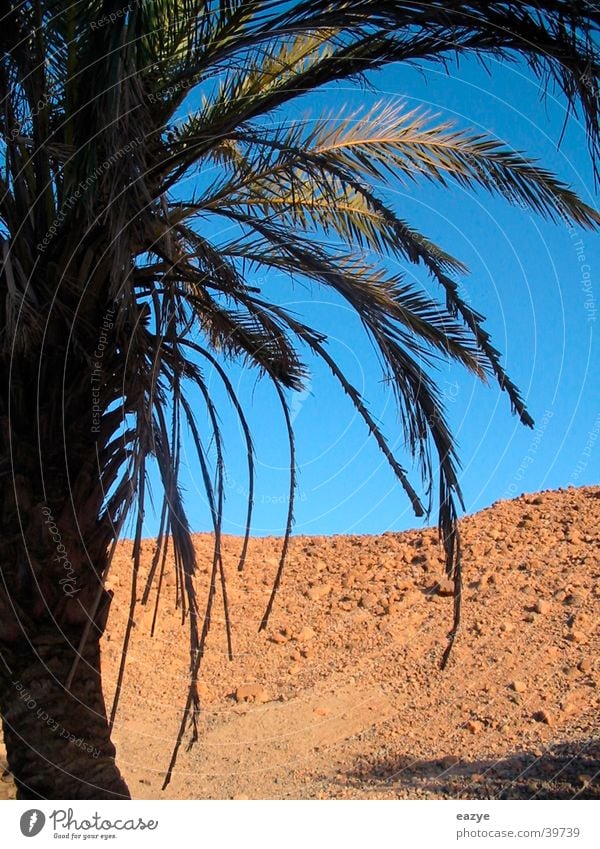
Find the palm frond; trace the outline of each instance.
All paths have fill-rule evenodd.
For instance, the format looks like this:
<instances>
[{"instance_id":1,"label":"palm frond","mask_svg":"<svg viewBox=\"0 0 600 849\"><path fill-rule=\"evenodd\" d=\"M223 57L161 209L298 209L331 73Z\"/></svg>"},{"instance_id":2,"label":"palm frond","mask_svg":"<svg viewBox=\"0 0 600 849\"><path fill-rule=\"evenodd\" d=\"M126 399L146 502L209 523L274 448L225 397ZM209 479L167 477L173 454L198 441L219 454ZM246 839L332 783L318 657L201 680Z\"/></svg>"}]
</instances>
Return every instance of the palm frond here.
<instances>
[{"instance_id":1,"label":"palm frond","mask_svg":"<svg viewBox=\"0 0 600 849\"><path fill-rule=\"evenodd\" d=\"M387 224L389 219L367 202L357 183L359 179L368 180L406 179L413 182L422 177L446 187L451 180L466 188L481 186L552 220L566 220L588 228L595 228L600 221L598 212L582 201L575 192L550 172L490 136L458 128L450 122L434 122L433 117L416 109L408 110L404 105L389 107L379 103L365 114L357 112L346 118L326 119L311 124L308 133L300 123L274 139L272 133L242 132L235 137L241 148L240 159L230 162L234 174L207 192L207 206L224 202L275 204L302 207L303 203L325 204L331 199L357 212L362 205L364 218Z\"/></svg>"}]
</instances>

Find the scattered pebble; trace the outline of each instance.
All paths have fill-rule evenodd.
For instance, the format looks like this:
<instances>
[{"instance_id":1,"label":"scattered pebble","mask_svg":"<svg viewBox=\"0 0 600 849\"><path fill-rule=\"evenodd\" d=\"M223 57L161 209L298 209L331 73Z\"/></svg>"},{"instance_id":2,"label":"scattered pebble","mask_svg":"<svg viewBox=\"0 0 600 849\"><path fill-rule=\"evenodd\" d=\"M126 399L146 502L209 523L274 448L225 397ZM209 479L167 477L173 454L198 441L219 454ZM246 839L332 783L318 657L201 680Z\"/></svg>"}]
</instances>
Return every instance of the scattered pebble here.
<instances>
[{"instance_id":1,"label":"scattered pebble","mask_svg":"<svg viewBox=\"0 0 600 849\"><path fill-rule=\"evenodd\" d=\"M566 638L569 642L581 643L585 642L586 638L585 634L581 631L576 629L572 629L566 633Z\"/></svg>"},{"instance_id":2,"label":"scattered pebble","mask_svg":"<svg viewBox=\"0 0 600 849\"><path fill-rule=\"evenodd\" d=\"M235 698L237 702L249 702L264 703L269 701L269 696L265 687L257 683L252 684L246 684L238 687L235 692Z\"/></svg>"},{"instance_id":3,"label":"scattered pebble","mask_svg":"<svg viewBox=\"0 0 600 849\"><path fill-rule=\"evenodd\" d=\"M331 585L327 584L319 585L309 588L306 594L308 598L312 601L318 601L324 598L331 593L332 589Z\"/></svg>"},{"instance_id":4,"label":"scattered pebble","mask_svg":"<svg viewBox=\"0 0 600 849\"><path fill-rule=\"evenodd\" d=\"M305 626L295 635L295 639L300 642L306 642L314 639L315 635L316 635L314 629L308 626Z\"/></svg>"},{"instance_id":5,"label":"scattered pebble","mask_svg":"<svg viewBox=\"0 0 600 849\"><path fill-rule=\"evenodd\" d=\"M552 723L549 713L545 709L541 709L533 713L533 719L537 722L543 723L549 725L553 724Z\"/></svg>"},{"instance_id":6,"label":"scattered pebble","mask_svg":"<svg viewBox=\"0 0 600 849\"><path fill-rule=\"evenodd\" d=\"M448 578L444 577L439 580L436 586L436 591L438 595L446 597L447 596L452 596L454 593L454 582Z\"/></svg>"}]
</instances>

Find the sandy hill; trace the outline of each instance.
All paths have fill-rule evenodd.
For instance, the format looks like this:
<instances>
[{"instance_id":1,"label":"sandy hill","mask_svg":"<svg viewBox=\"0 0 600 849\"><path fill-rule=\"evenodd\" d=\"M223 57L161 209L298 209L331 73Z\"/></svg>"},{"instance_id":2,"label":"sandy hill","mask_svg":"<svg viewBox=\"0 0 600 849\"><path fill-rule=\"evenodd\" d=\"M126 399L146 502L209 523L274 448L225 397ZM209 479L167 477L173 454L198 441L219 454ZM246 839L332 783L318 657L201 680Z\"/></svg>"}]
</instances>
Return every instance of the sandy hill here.
<instances>
[{"instance_id":1,"label":"sandy hill","mask_svg":"<svg viewBox=\"0 0 600 849\"><path fill-rule=\"evenodd\" d=\"M438 585L442 570L435 529L369 536L294 537L279 597L267 632L257 632L277 566L280 539L253 539L245 571L235 571L241 540L225 537L224 548L233 630L234 661L228 660L220 594L216 601L207 654L202 669L200 739L189 752L182 748L170 786L161 790L187 691L188 633L175 606L175 584L171 567L161 599L156 634L149 637L156 592L137 610L128 665L114 735L121 767L136 798L422 798L455 797L510 798L600 798L600 744L599 739L600 487L545 492L499 503L462 521L465 567L463 624L447 670L438 669L451 620L452 600ZM110 704L115 685L129 600L130 544L121 545L108 585L117 591L103 650L106 694ZM197 535L199 598L204 602L211 559L212 537ZM154 543L144 542L144 570L148 570Z\"/></svg>"}]
</instances>

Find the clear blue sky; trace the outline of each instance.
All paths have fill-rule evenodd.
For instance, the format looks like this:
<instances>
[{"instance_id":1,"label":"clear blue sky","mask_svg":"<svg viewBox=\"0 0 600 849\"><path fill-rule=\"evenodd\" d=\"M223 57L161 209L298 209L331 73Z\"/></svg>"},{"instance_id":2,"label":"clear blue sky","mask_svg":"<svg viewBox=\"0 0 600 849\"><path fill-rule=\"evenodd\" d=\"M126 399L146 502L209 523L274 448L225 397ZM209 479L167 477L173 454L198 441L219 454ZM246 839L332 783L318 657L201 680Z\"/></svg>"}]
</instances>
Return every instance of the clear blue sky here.
<instances>
[{"instance_id":1,"label":"clear blue sky","mask_svg":"<svg viewBox=\"0 0 600 849\"><path fill-rule=\"evenodd\" d=\"M418 185L382 187L400 213L469 266L471 274L462 281L473 306L484 314L509 374L521 388L536 423L535 432L525 428L511 415L506 396L493 384L483 386L459 369L442 366L439 378L463 463L461 481L468 513L478 510L497 500L546 488L597 483L600 477L600 397L598 333L600 318L600 235L551 224L488 193L469 193L456 186L445 190L423 183ZM591 205L600 206L593 182L582 125L573 117L558 150L565 112L561 100L541 101L537 84L521 65L501 65L490 59L491 76L476 61L463 62L448 75L439 67L430 68L425 79L418 71L393 66L372 76L377 95L340 85L302 99L285 116L291 119L338 110L343 104L404 99L482 131L491 131L516 149L525 150L570 183ZM298 479L295 534L374 533L420 526L407 500L362 422L325 367L306 357L313 373L308 392L291 401L297 436ZM370 344L344 303L320 287L312 290L274 275L260 283L269 292L331 334L330 347L364 395L394 446L402 444L390 392L385 388ZM257 457L254 535L281 535L285 526L288 491L288 451L282 417L271 385L238 365L228 369L253 427ZM247 479L244 447L236 417L215 378L211 384L219 401L229 469L224 531L236 534L243 533ZM210 530L210 518L191 444L187 444L191 469L183 477L190 519L194 531ZM579 262L576 247L581 238L585 259ZM146 531L156 533L155 521L149 517Z\"/></svg>"}]
</instances>

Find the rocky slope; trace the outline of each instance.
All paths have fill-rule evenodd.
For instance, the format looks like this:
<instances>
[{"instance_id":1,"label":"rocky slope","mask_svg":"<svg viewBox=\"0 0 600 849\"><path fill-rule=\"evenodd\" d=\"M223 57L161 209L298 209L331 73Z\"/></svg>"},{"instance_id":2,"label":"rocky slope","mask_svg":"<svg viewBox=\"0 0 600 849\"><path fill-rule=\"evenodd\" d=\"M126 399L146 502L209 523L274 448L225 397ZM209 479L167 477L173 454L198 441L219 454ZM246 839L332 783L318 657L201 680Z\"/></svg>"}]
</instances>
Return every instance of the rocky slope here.
<instances>
[{"instance_id":1,"label":"rocky slope","mask_svg":"<svg viewBox=\"0 0 600 849\"><path fill-rule=\"evenodd\" d=\"M462 521L465 568L462 627L446 672L438 669L452 615L452 601L444 586L436 532L430 529L374 536L294 537L279 597L267 631L257 632L277 566L280 539L253 539L245 571L235 571L241 540L226 537L224 547L233 629L234 661L228 661L220 593L216 601L208 648L201 672L202 713L198 741L190 751L183 746L169 787L161 789L187 694L188 633L175 606L176 587L169 568L153 639L149 636L155 599L153 590L148 607L137 607L128 665L114 733L121 767L136 798L600 798L600 744L599 740L600 488L567 489L501 502ZM117 592L103 649L105 686L109 704L114 691L129 600L130 544L122 544L108 583ZM209 535L197 535L199 598L205 600L212 545ZM149 565L154 543L144 542L144 571ZM7 775L0 792L12 794Z\"/></svg>"}]
</instances>

